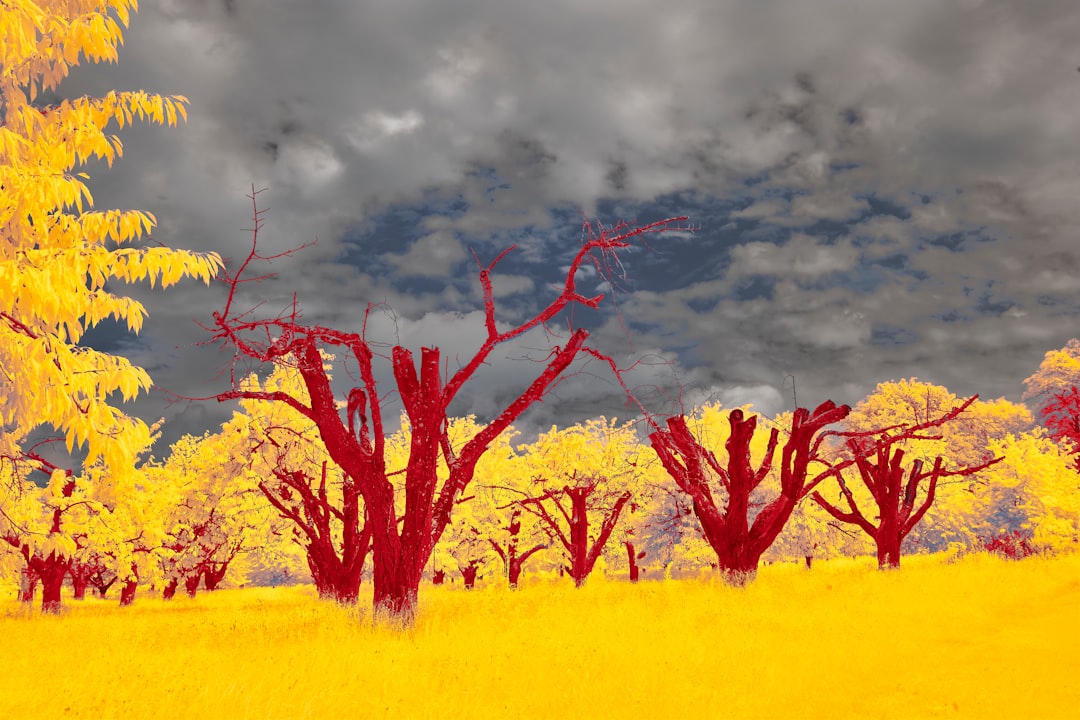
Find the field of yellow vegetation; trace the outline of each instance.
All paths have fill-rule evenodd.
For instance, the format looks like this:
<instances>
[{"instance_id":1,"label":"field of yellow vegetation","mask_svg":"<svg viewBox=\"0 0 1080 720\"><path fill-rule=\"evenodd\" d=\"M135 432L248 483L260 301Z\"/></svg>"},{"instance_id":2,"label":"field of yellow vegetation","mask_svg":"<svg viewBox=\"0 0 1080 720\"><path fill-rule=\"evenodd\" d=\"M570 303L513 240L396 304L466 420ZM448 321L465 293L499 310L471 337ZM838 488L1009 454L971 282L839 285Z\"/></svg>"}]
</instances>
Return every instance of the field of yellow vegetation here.
<instances>
[{"instance_id":1,"label":"field of yellow vegetation","mask_svg":"<svg viewBox=\"0 0 1080 720\"><path fill-rule=\"evenodd\" d=\"M817 563L811 572L790 564L764 567L750 587L734 590L710 578L636 584L593 579L580 591L565 583L533 581L514 593L496 586L470 592L443 587L423 587L418 624L404 633L372 626L366 609L349 611L317 600L310 588L227 590L167 603L144 596L125 610L110 601L70 602L62 617L26 616L15 601L0 602L0 718L367 718L687 718L1076 718L1080 700L1080 554L1015 562L973 555L951 564L934 557L907 557L900 572L874 572L871 560Z\"/></svg>"}]
</instances>

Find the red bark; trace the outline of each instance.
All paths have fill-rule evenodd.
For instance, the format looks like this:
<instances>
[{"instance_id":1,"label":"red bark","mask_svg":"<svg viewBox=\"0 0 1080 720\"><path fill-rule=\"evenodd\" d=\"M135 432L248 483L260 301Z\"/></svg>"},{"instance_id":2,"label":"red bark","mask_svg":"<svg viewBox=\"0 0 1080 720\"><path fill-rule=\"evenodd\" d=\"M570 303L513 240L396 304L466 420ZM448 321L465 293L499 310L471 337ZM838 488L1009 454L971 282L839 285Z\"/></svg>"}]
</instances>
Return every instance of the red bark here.
<instances>
[{"instance_id":1,"label":"red bark","mask_svg":"<svg viewBox=\"0 0 1080 720\"><path fill-rule=\"evenodd\" d=\"M469 563L460 569L464 582L465 589L473 589L476 581L479 568L479 565L477 561L470 561Z\"/></svg>"},{"instance_id":2,"label":"red bark","mask_svg":"<svg viewBox=\"0 0 1080 720\"><path fill-rule=\"evenodd\" d=\"M573 486L567 485L560 490L549 490L539 497L516 501L522 508L534 514L544 523L552 537L564 547L569 563L565 569L578 588L582 587L592 571L617 523L622 510L631 497L631 493L626 491L618 495L610 506L593 506L592 511L601 515L601 527L595 538L591 540L589 532L589 498L602 486L603 478L588 478ZM564 499L569 501L569 510L564 503ZM566 530L562 526L562 522L566 523Z\"/></svg>"},{"instance_id":3,"label":"red bark","mask_svg":"<svg viewBox=\"0 0 1080 720\"><path fill-rule=\"evenodd\" d=\"M136 594L138 583L138 568L136 564L132 562L131 569L131 575L126 579L121 587L121 594L119 603L122 608L133 604Z\"/></svg>"},{"instance_id":4,"label":"red bark","mask_svg":"<svg viewBox=\"0 0 1080 720\"><path fill-rule=\"evenodd\" d=\"M729 583L738 586L744 585L755 577L761 555L769 548L788 520L797 503L817 484L834 472L835 467L808 479L810 462L819 461L818 453L826 426L841 421L850 411L850 406L825 401L811 413L805 408L795 409L790 434L782 448L780 469L781 493L758 512L752 524L749 519L750 496L772 469L780 432L775 428L771 431L765 456L758 469L751 466L750 443L756 428L757 416L745 417L739 408L728 413L731 432L725 445L728 455L727 468L721 466L714 454L692 436L684 416L669 417L666 429L656 429L650 436L652 447L678 488L690 496L704 536L716 554L719 568ZM720 505L715 501L709 482L710 473L718 477L726 496Z\"/></svg>"},{"instance_id":5,"label":"red bark","mask_svg":"<svg viewBox=\"0 0 1080 720\"><path fill-rule=\"evenodd\" d=\"M344 604L353 604L357 601L365 562L371 547L372 533L363 517L360 509L361 495L358 485L346 475L342 490L342 504L339 509L330 502L327 490L327 464L323 463L318 485L306 472L278 467L273 471L280 484L273 486L261 482L258 487L281 515L294 523L300 532L301 544L305 547L308 566L320 597ZM335 542L335 535L340 534L340 548Z\"/></svg>"},{"instance_id":6,"label":"red bark","mask_svg":"<svg viewBox=\"0 0 1080 720\"><path fill-rule=\"evenodd\" d=\"M179 582L177 578L171 578L163 590L162 595L163 600L170 600L174 598Z\"/></svg>"},{"instance_id":7,"label":"red bark","mask_svg":"<svg viewBox=\"0 0 1080 720\"><path fill-rule=\"evenodd\" d=\"M509 537L505 548L493 539L489 539L490 544L502 560L510 589L514 589L518 587L524 563L534 554L549 547L544 544L538 544L520 554L518 544L521 527L520 515L521 511L520 506L515 506L512 511L508 527Z\"/></svg>"},{"instance_id":8,"label":"red bark","mask_svg":"<svg viewBox=\"0 0 1080 720\"><path fill-rule=\"evenodd\" d=\"M199 585L201 581L201 574L196 572L184 578L184 587L189 598L195 598L197 595Z\"/></svg>"},{"instance_id":9,"label":"red bark","mask_svg":"<svg viewBox=\"0 0 1080 720\"><path fill-rule=\"evenodd\" d=\"M640 573L640 568L637 562L647 556L645 551L636 552L633 541L627 540L624 543L627 553L629 569L629 580L632 582L638 582Z\"/></svg>"},{"instance_id":10,"label":"red bark","mask_svg":"<svg viewBox=\"0 0 1080 720\"><path fill-rule=\"evenodd\" d=\"M0 539L15 548L23 558L25 567L24 586L21 590L20 599L27 598L32 601L34 589L32 580L40 580L42 587L42 613L57 614L61 611L61 593L64 579L71 566L71 559L52 551L46 557L33 550L15 534L5 533ZM63 517L66 507L62 505L54 505L52 509L52 520L49 536L59 535L62 531ZM52 472L60 469L31 451L22 453L25 457L36 462L39 469L45 472ZM65 470L66 480L61 488L62 497L71 499L75 488L75 481L70 470Z\"/></svg>"},{"instance_id":11,"label":"red bark","mask_svg":"<svg viewBox=\"0 0 1080 720\"><path fill-rule=\"evenodd\" d=\"M1074 457L1074 467L1080 471L1080 391L1075 384L1062 393L1055 393L1053 400L1039 410L1042 423L1050 432L1050 437L1057 442L1061 443Z\"/></svg>"},{"instance_id":12,"label":"red bark","mask_svg":"<svg viewBox=\"0 0 1080 720\"><path fill-rule=\"evenodd\" d=\"M71 560L53 551L46 557L35 553L24 543L19 549L25 564L21 577L20 598L23 602L32 602L36 583L40 582L42 589L42 613L57 614L61 611L61 593L64 580L69 570Z\"/></svg>"},{"instance_id":13,"label":"red bark","mask_svg":"<svg viewBox=\"0 0 1080 720\"><path fill-rule=\"evenodd\" d=\"M89 586L91 573L91 568L83 563L77 562L72 562L69 570L73 591L73 599L78 600L84 600L87 587Z\"/></svg>"},{"instance_id":14,"label":"red bark","mask_svg":"<svg viewBox=\"0 0 1080 720\"><path fill-rule=\"evenodd\" d=\"M72 579L73 599L78 601L85 600L86 591L89 584L85 579L77 579L73 577Z\"/></svg>"},{"instance_id":15,"label":"red bark","mask_svg":"<svg viewBox=\"0 0 1080 720\"><path fill-rule=\"evenodd\" d=\"M942 457L936 457L931 470L924 472L922 460L915 460L908 473L905 485L904 450L892 448L898 441L909 438L940 439L940 436L916 436L918 432L939 426L953 419L978 398L977 394L941 417L907 428L897 435L890 435L888 431L879 431L881 436L869 442L853 438L848 441L848 446L863 483L870 492L877 511L878 525L874 525L858 506L841 473L837 472L835 476L848 510L842 510L826 500L818 491L813 493L813 500L839 521L858 526L876 542L879 569L899 568L902 542L934 503L939 478L950 476L969 476L1005 459L996 458L977 466L951 470L944 470ZM920 483L929 478L925 497L916 510L916 502ZM869 459L870 453L876 455L876 463Z\"/></svg>"},{"instance_id":16,"label":"red bark","mask_svg":"<svg viewBox=\"0 0 1080 720\"><path fill-rule=\"evenodd\" d=\"M212 591L216 590L226 575L230 562L208 562L204 568L203 575L204 589L208 591Z\"/></svg>"},{"instance_id":17,"label":"red bark","mask_svg":"<svg viewBox=\"0 0 1080 720\"><path fill-rule=\"evenodd\" d=\"M42 590L42 613L59 614L61 610L61 596L65 575L67 574L68 560L62 557L58 557L53 553L48 556L37 572L41 578Z\"/></svg>"},{"instance_id":18,"label":"red bark","mask_svg":"<svg viewBox=\"0 0 1080 720\"><path fill-rule=\"evenodd\" d=\"M291 314L262 320L232 309L244 273L253 261L274 259L258 255L258 234L262 221L253 187L254 228L252 250L234 274L225 276L231 287L223 311L214 313L214 338L259 363L287 364L299 371L308 394L305 401L284 392L247 391L238 388L217 396L220 401L247 398L286 404L314 423L331 458L355 484L364 501L373 557L373 615L402 624L412 623L421 576L433 549L447 526L454 503L472 479L476 464L490 443L530 406L538 401L558 380L582 348L588 332L579 329L569 334L564 345L553 349L535 381L460 449L449 444L447 411L463 386L489 359L496 348L536 328L544 328L564 310L576 304L596 309L604 296L586 297L576 291L576 274L584 262L607 268L614 254L637 235L665 230L678 218L631 230L622 225L589 237L570 264L562 292L541 311L518 326L500 331L496 322L491 272L512 247L479 270L487 335L480 348L443 382L443 359L438 348L422 347L418 369L413 353L400 345L390 350L392 373L411 428L410 454L405 474L404 512L399 523L393 486L387 476L381 399L385 394L376 387L373 361L376 356L364 334L301 324L296 304ZM347 356L357 369L360 383L345 395L343 418L319 349ZM441 486L437 472L440 461L448 468L448 478Z\"/></svg>"},{"instance_id":19,"label":"red bark","mask_svg":"<svg viewBox=\"0 0 1080 720\"><path fill-rule=\"evenodd\" d=\"M90 577L90 584L94 587L99 598L105 599L108 591L111 587L116 582L117 578L115 574L111 574L111 577L96 573Z\"/></svg>"},{"instance_id":20,"label":"red bark","mask_svg":"<svg viewBox=\"0 0 1080 720\"><path fill-rule=\"evenodd\" d=\"M433 572L432 581L432 585L440 585L444 584L445 580L445 570L437 570Z\"/></svg>"},{"instance_id":21,"label":"red bark","mask_svg":"<svg viewBox=\"0 0 1080 720\"><path fill-rule=\"evenodd\" d=\"M24 567L20 572L20 581L18 595L19 601L23 603L31 603L33 602L39 580L37 576L30 567Z\"/></svg>"}]
</instances>

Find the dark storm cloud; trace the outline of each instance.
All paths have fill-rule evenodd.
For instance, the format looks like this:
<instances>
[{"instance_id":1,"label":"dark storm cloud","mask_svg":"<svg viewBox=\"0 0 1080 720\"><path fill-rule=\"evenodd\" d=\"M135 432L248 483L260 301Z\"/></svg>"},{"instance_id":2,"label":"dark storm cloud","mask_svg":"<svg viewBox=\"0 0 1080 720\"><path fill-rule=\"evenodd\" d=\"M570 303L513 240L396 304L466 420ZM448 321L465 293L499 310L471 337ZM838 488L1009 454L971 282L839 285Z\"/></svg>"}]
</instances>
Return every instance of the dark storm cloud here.
<instances>
[{"instance_id":1,"label":"dark storm cloud","mask_svg":"<svg viewBox=\"0 0 1080 720\"><path fill-rule=\"evenodd\" d=\"M318 245L274 265L279 278L245 290L242 300L277 312L297 292L308 320L356 329L367 302L388 303L412 344L442 343L447 356L464 356L477 343L479 295L472 249L485 261L515 242L496 288L507 322L535 311L580 243L582 216L647 221L687 213L698 230L692 236L649 238L650 249L626 254L621 316L583 316L599 345L629 363L645 352L665 358L642 375L642 384L675 389L677 376L694 397L757 402L769 413L783 407L795 374L802 405L826 398L854 402L881 380L916 375L962 393L1018 399L1023 378L1075 332L1079 176L1080 75L1076 74L1080 11L1071 1L822 0L547 3L163 0L141 6L116 65L79 69L62 89L71 94L142 88L191 98L191 120L178 129L124 129L125 157L111 170L92 168L97 206L146 208L160 219L155 241L242 259L251 244L249 187L268 188L259 205L270 208L259 242L269 254L318 238ZM133 355L173 392L203 396L224 382L214 377L224 357L195 343L206 337L194 323L222 305L224 288L187 283L166 293L135 288L151 314ZM509 358L542 355L554 340L531 336L481 379L456 410L487 412L529 380L536 364ZM618 390L582 374L537 410L537 425L599 412L626 414ZM145 415L171 412L185 429L219 421L224 410L211 404L202 416L148 399L137 406Z\"/></svg>"}]
</instances>

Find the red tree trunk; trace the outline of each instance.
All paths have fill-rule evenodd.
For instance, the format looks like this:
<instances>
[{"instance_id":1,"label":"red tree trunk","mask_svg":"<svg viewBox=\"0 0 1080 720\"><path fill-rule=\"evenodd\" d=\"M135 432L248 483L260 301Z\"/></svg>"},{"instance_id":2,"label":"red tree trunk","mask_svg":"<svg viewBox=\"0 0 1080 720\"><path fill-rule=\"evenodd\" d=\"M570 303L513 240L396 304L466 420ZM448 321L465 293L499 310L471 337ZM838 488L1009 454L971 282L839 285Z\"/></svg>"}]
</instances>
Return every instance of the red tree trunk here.
<instances>
[{"instance_id":1,"label":"red tree trunk","mask_svg":"<svg viewBox=\"0 0 1080 720\"><path fill-rule=\"evenodd\" d=\"M89 586L91 577L93 573L93 566L82 562L72 561L69 568L69 574L71 579L73 590L73 596L75 600L84 600L87 587Z\"/></svg>"},{"instance_id":2,"label":"red tree trunk","mask_svg":"<svg viewBox=\"0 0 1080 720\"><path fill-rule=\"evenodd\" d=\"M121 589L120 606L124 607L132 605L134 601L138 584L138 568L136 564L132 562L131 569L132 574L130 578L124 582Z\"/></svg>"},{"instance_id":3,"label":"red tree trunk","mask_svg":"<svg viewBox=\"0 0 1080 720\"><path fill-rule=\"evenodd\" d=\"M474 589L479 567L474 561L469 561L471 562L460 570L464 581L464 585L465 589Z\"/></svg>"},{"instance_id":4,"label":"red tree trunk","mask_svg":"<svg viewBox=\"0 0 1080 720\"><path fill-rule=\"evenodd\" d=\"M434 585L440 585L444 584L445 580L445 570L436 570L433 572L432 583Z\"/></svg>"},{"instance_id":5,"label":"red tree trunk","mask_svg":"<svg viewBox=\"0 0 1080 720\"><path fill-rule=\"evenodd\" d=\"M35 573L40 577L42 586L42 613L57 614L61 611L61 595L64 579L68 572L70 560L51 552L46 558L35 557L33 561L35 565Z\"/></svg>"},{"instance_id":6,"label":"red tree trunk","mask_svg":"<svg viewBox=\"0 0 1080 720\"><path fill-rule=\"evenodd\" d=\"M878 565L879 569L894 569L900 567L901 547L902 540L897 532L879 532L877 538L877 551Z\"/></svg>"},{"instance_id":7,"label":"red tree trunk","mask_svg":"<svg viewBox=\"0 0 1080 720\"><path fill-rule=\"evenodd\" d=\"M503 561L509 588L517 589L524 562L534 554L548 547L544 545L537 545L522 553L518 554L518 541L521 529L521 506L515 506L512 511L508 528L509 536L505 550L495 539L489 538L489 543Z\"/></svg>"},{"instance_id":8,"label":"red tree trunk","mask_svg":"<svg viewBox=\"0 0 1080 720\"><path fill-rule=\"evenodd\" d=\"M519 585L522 568L522 563L520 558L515 558L510 563L508 569L508 584L511 589L517 589Z\"/></svg>"},{"instance_id":9,"label":"red tree trunk","mask_svg":"<svg viewBox=\"0 0 1080 720\"><path fill-rule=\"evenodd\" d=\"M61 595L63 584L63 575L42 578L42 611L46 613L55 614L59 614L62 606L61 601Z\"/></svg>"},{"instance_id":10,"label":"red tree trunk","mask_svg":"<svg viewBox=\"0 0 1080 720\"><path fill-rule=\"evenodd\" d=\"M779 429L772 429L764 459L758 468L752 468L750 446L757 424L757 416L745 417L740 408L729 412L730 435L725 445L728 455L727 467L721 467L714 454L693 436L683 416L669 417L666 429L656 429L650 436L651 445L678 487L692 497L694 510L706 539L717 555L717 563L727 582L741 587L755 578L760 557L769 548L785 525L798 502L832 470L809 479L808 470L819 446L818 434L826 426L844 419L851 410L846 404L838 407L828 400L811 412L805 408L797 408L793 415L791 431L782 449L780 470L781 492L749 522L750 497L771 471L779 437ZM710 484L710 476L718 477L727 495L726 506L716 504Z\"/></svg>"},{"instance_id":11,"label":"red tree trunk","mask_svg":"<svg viewBox=\"0 0 1080 720\"><path fill-rule=\"evenodd\" d=\"M195 574L187 576L184 580L184 584L186 592L189 598L195 598L197 595L198 589L201 579L201 573L196 572Z\"/></svg>"},{"instance_id":12,"label":"red tree trunk","mask_svg":"<svg viewBox=\"0 0 1080 720\"><path fill-rule=\"evenodd\" d=\"M905 484L904 450L893 447L897 442L950 421L958 416L977 399L975 395L940 417L908 427L901 434L891 435L884 431L877 441L865 446L854 438L848 438L848 446L863 483L870 491L877 510L878 525L874 526L858 505L842 474L836 473L836 480L848 508L846 511L828 501L818 492L813 493L814 501L839 521L858 526L876 541L879 569L899 568L902 541L922 519L935 500L938 481L943 477L972 475L1004 459L999 456L979 465L950 470L944 468L942 455L936 457L930 470L923 471L924 461L916 458L909 468ZM916 509L920 483L929 478L925 496Z\"/></svg>"},{"instance_id":13,"label":"red tree trunk","mask_svg":"<svg viewBox=\"0 0 1080 720\"><path fill-rule=\"evenodd\" d=\"M72 573L71 577L73 590L73 598L76 600L84 600L89 581L85 573Z\"/></svg>"},{"instance_id":14,"label":"red tree trunk","mask_svg":"<svg viewBox=\"0 0 1080 720\"><path fill-rule=\"evenodd\" d=\"M375 510L369 513L369 522L374 521L372 550L373 554L373 612L378 621L396 625L410 626L415 619L421 570L427 559L418 568L410 566L410 558L397 534L393 515Z\"/></svg>"},{"instance_id":15,"label":"red tree trunk","mask_svg":"<svg viewBox=\"0 0 1080 720\"><path fill-rule=\"evenodd\" d=\"M170 600L174 598L179 583L177 578L171 578L162 591L162 596L163 600Z\"/></svg>"},{"instance_id":16,"label":"red tree trunk","mask_svg":"<svg viewBox=\"0 0 1080 720\"><path fill-rule=\"evenodd\" d=\"M307 563L320 598L344 604L355 604L358 599L364 566L372 545L372 533L360 510L361 492L355 481L348 474L343 486L342 507L338 510L332 507L326 493L327 464L323 462L321 482L313 488L314 480L304 472L275 469L274 473L286 491L295 491L303 502L299 508L286 505L288 498L280 489L276 490L265 484L259 485L261 491L281 514L296 524L303 532ZM335 535L331 523L336 517L341 523L341 548L335 546Z\"/></svg>"},{"instance_id":17,"label":"red tree trunk","mask_svg":"<svg viewBox=\"0 0 1080 720\"><path fill-rule=\"evenodd\" d=\"M33 602L39 580L37 576L30 567L25 567L20 572L20 582L18 596L20 602L25 603L31 603Z\"/></svg>"},{"instance_id":18,"label":"red tree trunk","mask_svg":"<svg viewBox=\"0 0 1080 720\"><path fill-rule=\"evenodd\" d=\"M204 589L207 591L215 591L225 577L229 566L229 562L222 562L209 565L204 571L203 577Z\"/></svg>"},{"instance_id":19,"label":"red tree trunk","mask_svg":"<svg viewBox=\"0 0 1080 720\"><path fill-rule=\"evenodd\" d=\"M572 512L570 522L570 559L571 563L568 570L575 583L575 587L579 588L583 586L592 568L588 566L588 554L589 546L587 504L588 492L582 492L583 488L570 488L568 493L571 499Z\"/></svg>"},{"instance_id":20,"label":"red tree trunk","mask_svg":"<svg viewBox=\"0 0 1080 720\"><path fill-rule=\"evenodd\" d=\"M138 584L137 580L129 580L124 583L121 589L120 606L124 607L132 605L134 601Z\"/></svg>"},{"instance_id":21,"label":"red tree trunk","mask_svg":"<svg viewBox=\"0 0 1080 720\"><path fill-rule=\"evenodd\" d=\"M645 556L645 551L635 552L635 547L632 541L623 541L627 551L629 569L629 580L632 582L639 582L640 568L637 562Z\"/></svg>"},{"instance_id":22,"label":"red tree trunk","mask_svg":"<svg viewBox=\"0 0 1080 720\"><path fill-rule=\"evenodd\" d=\"M601 527L594 541L590 543L589 533L588 500L596 492L601 478L596 478L593 484L573 486L568 485L557 491L549 490L542 496L519 501L520 506L537 516L547 525L566 551L569 564L560 566L560 576L565 572L571 576L577 588L581 588L594 567L631 496L629 491L620 494L610 508L602 511ZM545 507L544 502L553 503L558 509L558 513ZM568 528L565 533L560 524L560 517L568 521ZM568 511L562 502L562 498L568 498L571 503Z\"/></svg>"},{"instance_id":23,"label":"red tree trunk","mask_svg":"<svg viewBox=\"0 0 1080 720\"><path fill-rule=\"evenodd\" d=\"M105 599L108 591L115 582L117 578L115 576L108 581L91 579L91 583L94 587L100 599Z\"/></svg>"},{"instance_id":24,"label":"red tree trunk","mask_svg":"<svg viewBox=\"0 0 1080 720\"><path fill-rule=\"evenodd\" d=\"M362 532L351 538L347 533L344 540L345 546L340 556L333 546L331 537L321 537L307 546L307 561L320 598L344 604L355 604L358 600L364 565L370 548L370 532Z\"/></svg>"}]
</instances>

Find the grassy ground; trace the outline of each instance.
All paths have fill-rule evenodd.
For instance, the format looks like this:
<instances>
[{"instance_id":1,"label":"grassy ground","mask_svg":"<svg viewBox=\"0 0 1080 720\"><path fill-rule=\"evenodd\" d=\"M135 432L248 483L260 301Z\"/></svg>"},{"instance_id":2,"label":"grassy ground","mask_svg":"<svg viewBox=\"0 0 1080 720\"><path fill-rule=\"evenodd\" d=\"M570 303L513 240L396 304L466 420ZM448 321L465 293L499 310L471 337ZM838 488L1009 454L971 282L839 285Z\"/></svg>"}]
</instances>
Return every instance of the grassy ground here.
<instances>
[{"instance_id":1,"label":"grassy ground","mask_svg":"<svg viewBox=\"0 0 1080 720\"><path fill-rule=\"evenodd\" d=\"M1080 698L1080 555L1012 562L977 555L949 565L932 558L906 558L900 572L878 573L864 562L817 563L811 572L790 565L765 567L751 586L737 591L710 580L626 583L593 581L583 589L539 582L512 593L497 587L470 592L429 586L421 589L421 615L415 628L403 634L371 626L366 610L350 612L316 600L308 588L233 590L165 603L142 596L132 608L120 609L111 601L68 602L71 609L59 618L23 615L14 601L0 601L0 718L357 718L393 716L397 718L684 718L1077 718Z\"/></svg>"}]
</instances>

